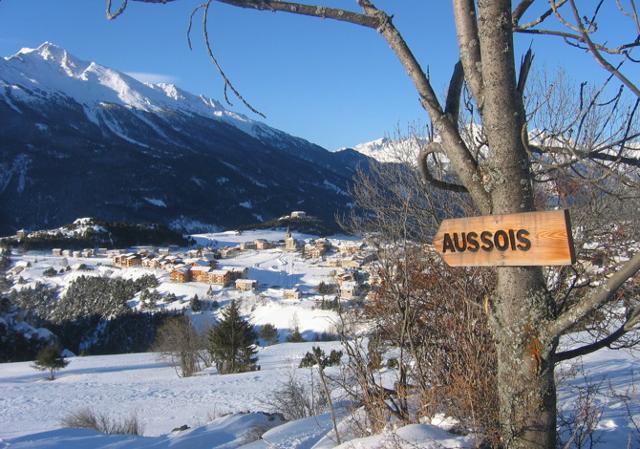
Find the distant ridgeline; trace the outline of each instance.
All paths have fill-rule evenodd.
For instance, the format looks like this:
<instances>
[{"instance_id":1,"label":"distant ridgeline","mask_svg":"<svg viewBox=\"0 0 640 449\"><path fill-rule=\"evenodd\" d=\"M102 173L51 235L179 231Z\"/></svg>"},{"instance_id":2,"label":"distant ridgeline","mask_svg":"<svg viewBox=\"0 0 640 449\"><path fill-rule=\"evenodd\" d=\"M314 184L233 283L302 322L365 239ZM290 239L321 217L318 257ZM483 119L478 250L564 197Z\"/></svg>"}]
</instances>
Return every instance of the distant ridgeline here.
<instances>
[{"instance_id":1,"label":"distant ridgeline","mask_svg":"<svg viewBox=\"0 0 640 449\"><path fill-rule=\"evenodd\" d=\"M239 230L260 229L287 228L292 231L320 236L327 236L343 230L334 222L326 222L317 217L304 214L300 212L294 212L290 215L284 216L271 220L259 223L238 227Z\"/></svg>"},{"instance_id":2,"label":"distant ridgeline","mask_svg":"<svg viewBox=\"0 0 640 449\"><path fill-rule=\"evenodd\" d=\"M35 231L30 232L21 230L14 236L2 238L0 241L6 245L14 247L19 247L26 250L59 248L64 249L76 249L102 247L111 248L123 248L136 245L173 245L186 246L192 243L191 238L186 238L180 233L160 224L141 224L121 222L110 222L92 218L80 218L70 224L55 229Z\"/></svg>"}]
</instances>

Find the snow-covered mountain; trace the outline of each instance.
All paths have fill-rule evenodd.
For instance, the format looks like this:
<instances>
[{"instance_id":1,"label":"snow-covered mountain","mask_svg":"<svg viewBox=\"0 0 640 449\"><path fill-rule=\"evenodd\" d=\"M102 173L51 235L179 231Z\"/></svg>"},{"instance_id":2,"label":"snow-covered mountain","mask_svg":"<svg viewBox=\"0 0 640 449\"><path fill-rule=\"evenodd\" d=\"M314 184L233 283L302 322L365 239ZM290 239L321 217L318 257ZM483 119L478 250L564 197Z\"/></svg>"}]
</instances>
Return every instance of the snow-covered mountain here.
<instances>
[{"instance_id":1,"label":"snow-covered mountain","mask_svg":"<svg viewBox=\"0 0 640 449\"><path fill-rule=\"evenodd\" d=\"M96 216L107 219L231 225L250 223L276 217L295 209L304 209L317 216L331 220L336 210L343 208L351 201L345 193L356 166L367 159L352 151L332 153L316 145L224 108L220 103L207 97L194 95L171 84L146 84L112 68L78 59L62 48L49 42L35 49L23 49L14 55L0 60L0 179L0 209L13 211L11 216L0 216L0 235L22 227L40 228L68 222L79 216Z\"/></svg>"},{"instance_id":2,"label":"snow-covered mountain","mask_svg":"<svg viewBox=\"0 0 640 449\"><path fill-rule=\"evenodd\" d=\"M375 159L380 162L401 162L414 163L420 150L421 146L425 143L424 139L413 137L402 139L392 139L387 137L383 137L373 141L359 144L353 147L353 150L371 158Z\"/></svg>"},{"instance_id":3,"label":"snow-covered mountain","mask_svg":"<svg viewBox=\"0 0 640 449\"><path fill-rule=\"evenodd\" d=\"M47 102L55 96L71 97L82 106L88 118L98 126L104 122L115 134L121 131L113 127L109 117L104 114L105 105L110 104L123 106L132 110L159 114L178 111L188 114L195 114L228 123L256 137L267 138L280 133L264 124L250 119L243 115L227 110L216 100L203 96L197 96L183 90L173 84L162 83L152 84L143 83L126 74L93 62L82 61L54 44L47 42L35 49L24 48L14 55L4 59L4 63L0 65L0 86L10 89L11 95L3 94L7 102L16 97L30 102L39 101ZM21 112L14 104L14 111Z\"/></svg>"}]
</instances>

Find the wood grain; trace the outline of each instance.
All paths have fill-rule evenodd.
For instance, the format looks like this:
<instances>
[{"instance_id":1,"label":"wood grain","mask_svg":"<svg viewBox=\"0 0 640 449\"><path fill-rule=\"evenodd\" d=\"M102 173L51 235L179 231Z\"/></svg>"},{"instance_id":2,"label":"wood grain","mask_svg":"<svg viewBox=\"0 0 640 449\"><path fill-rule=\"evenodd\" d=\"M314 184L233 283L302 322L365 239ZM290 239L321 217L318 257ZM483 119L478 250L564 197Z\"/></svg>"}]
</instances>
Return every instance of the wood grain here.
<instances>
[{"instance_id":1,"label":"wood grain","mask_svg":"<svg viewBox=\"0 0 640 449\"><path fill-rule=\"evenodd\" d=\"M576 261L570 226L569 210L531 212L506 215L493 215L443 220L433 242L436 251L441 254L446 263L451 266L537 266L570 265ZM478 245L473 244L475 234ZM491 246L487 240L491 240ZM485 239L481 239L481 234Z\"/></svg>"}]
</instances>

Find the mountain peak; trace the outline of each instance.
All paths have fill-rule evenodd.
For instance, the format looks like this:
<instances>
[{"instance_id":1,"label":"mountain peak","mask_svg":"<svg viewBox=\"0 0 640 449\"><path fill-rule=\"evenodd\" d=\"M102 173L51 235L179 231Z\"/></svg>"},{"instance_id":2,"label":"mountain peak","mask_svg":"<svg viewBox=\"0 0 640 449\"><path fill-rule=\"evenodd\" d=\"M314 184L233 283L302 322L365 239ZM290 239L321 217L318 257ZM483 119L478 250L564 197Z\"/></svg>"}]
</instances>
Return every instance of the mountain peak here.
<instances>
[{"instance_id":1,"label":"mountain peak","mask_svg":"<svg viewBox=\"0 0 640 449\"><path fill-rule=\"evenodd\" d=\"M46 41L36 48L28 48L26 47L19 50L14 56L18 57L20 56L31 55L38 56L45 60L52 60L60 62L69 56L65 49L49 41Z\"/></svg>"},{"instance_id":2,"label":"mountain peak","mask_svg":"<svg viewBox=\"0 0 640 449\"><path fill-rule=\"evenodd\" d=\"M72 98L84 107L88 116L96 123L104 104L118 104L134 110L157 113L179 111L198 115L218 121L224 121L255 137L259 135L259 130L264 131L267 127L242 115L226 110L221 103L208 97L195 95L172 84L165 83L151 84L144 83L122 72L94 62L89 62L78 59L65 49L51 42L46 41L36 48L23 48L11 57L0 59L0 86L7 84L26 98L31 96L35 102L53 95L60 95ZM22 89L27 86L28 91Z\"/></svg>"}]
</instances>

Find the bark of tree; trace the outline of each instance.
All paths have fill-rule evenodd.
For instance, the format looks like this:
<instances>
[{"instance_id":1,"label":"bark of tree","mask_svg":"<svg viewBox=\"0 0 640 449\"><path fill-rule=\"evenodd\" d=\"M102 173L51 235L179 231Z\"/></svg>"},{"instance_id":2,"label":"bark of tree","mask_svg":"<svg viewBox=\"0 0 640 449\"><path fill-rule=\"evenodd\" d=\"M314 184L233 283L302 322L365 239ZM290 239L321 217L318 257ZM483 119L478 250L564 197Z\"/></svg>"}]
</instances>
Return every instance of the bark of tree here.
<instances>
[{"instance_id":1,"label":"bark of tree","mask_svg":"<svg viewBox=\"0 0 640 449\"><path fill-rule=\"evenodd\" d=\"M491 305L492 315L492 330L497 344L498 364L498 389L503 440L508 448L555 448L555 389L552 356L556 340L546 341L538 334L538 324L552 318L552 300L547 295L541 269L537 267L502 267L497 269L497 285ZM511 2L507 0L485 0L479 2L478 33L482 65L483 91L482 121L492 154L489 161L492 213L505 214L534 210L532 181L530 173L529 159L520 136L524 123L520 98L517 87L511 18Z\"/></svg>"}]
</instances>

